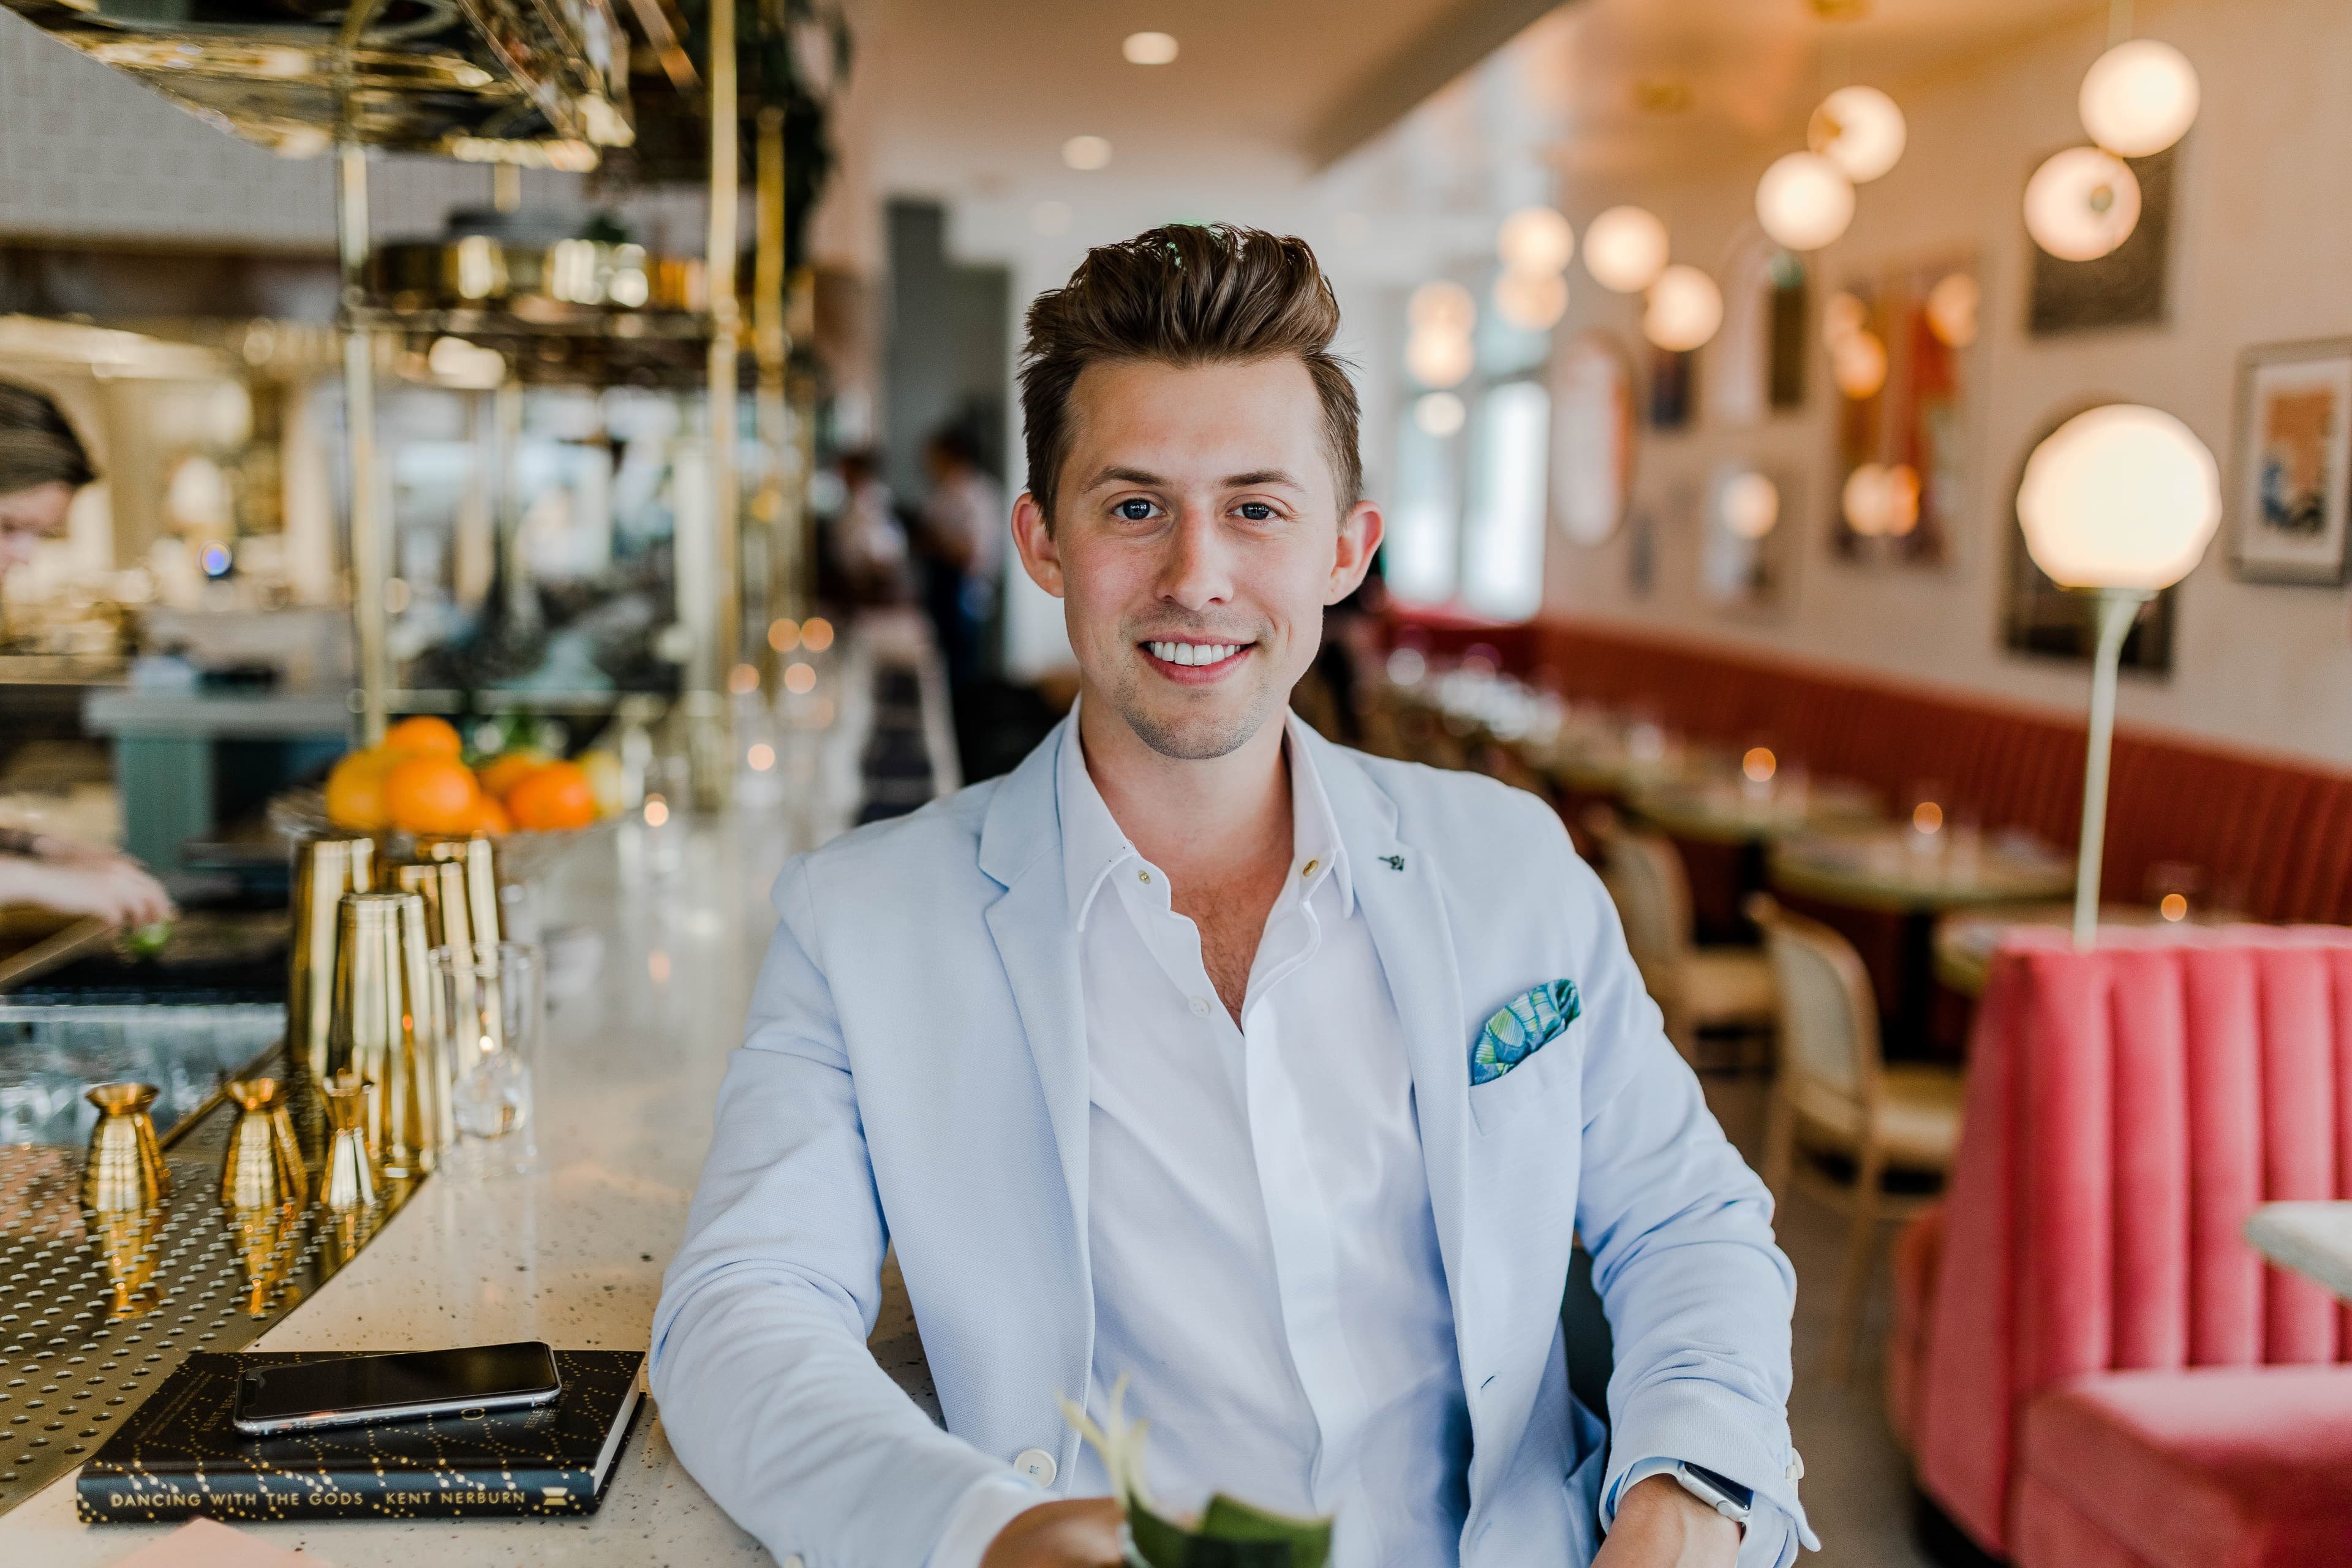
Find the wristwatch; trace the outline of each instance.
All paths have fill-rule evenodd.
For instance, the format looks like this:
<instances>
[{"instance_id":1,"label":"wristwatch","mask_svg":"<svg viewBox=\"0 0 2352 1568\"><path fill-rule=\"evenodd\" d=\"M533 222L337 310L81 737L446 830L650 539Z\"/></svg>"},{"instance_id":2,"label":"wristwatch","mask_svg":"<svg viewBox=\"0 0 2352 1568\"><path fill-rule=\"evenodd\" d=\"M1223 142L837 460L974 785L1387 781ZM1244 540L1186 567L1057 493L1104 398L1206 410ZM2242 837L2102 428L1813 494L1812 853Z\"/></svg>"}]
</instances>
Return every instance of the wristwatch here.
<instances>
[{"instance_id":1,"label":"wristwatch","mask_svg":"<svg viewBox=\"0 0 2352 1568\"><path fill-rule=\"evenodd\" d=\"M1680 1461L1670 1473L1683 1488L1727 1519L1744 1524L1749 1518L1753 1506L1753 1490L1713 1470Z\"/></svg>"}]
</instances>

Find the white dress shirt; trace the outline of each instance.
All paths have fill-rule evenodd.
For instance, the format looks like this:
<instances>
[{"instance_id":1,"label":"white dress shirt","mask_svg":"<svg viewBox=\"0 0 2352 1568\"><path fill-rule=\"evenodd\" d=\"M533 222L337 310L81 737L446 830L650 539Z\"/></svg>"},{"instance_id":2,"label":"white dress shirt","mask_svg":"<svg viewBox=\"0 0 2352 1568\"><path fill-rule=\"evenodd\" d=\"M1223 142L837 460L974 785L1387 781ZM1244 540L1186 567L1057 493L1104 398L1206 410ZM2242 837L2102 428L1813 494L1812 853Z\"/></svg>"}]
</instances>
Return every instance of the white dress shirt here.
<instances>
[{"instance_id":1,"label":"white dress shirt","mask_svg":"<svg viewBox=\"0 0 2352 1568\"><path fill-rule=\"evenodd\" d=\"M1338 1515L1335 1568L1455 1563L1466 1509L1470 1427L1399 1015L1368 929L1356 909L1352 873L1307 747L1287 738L1293 804L1293 870L1265 921L1237 1026L1207 977L1195 924L1172 910L1169 878L1129 844L1088 774L1074 727L1063 745L1056 775L1070 908L1079 947L1090 1079L1089 1233L1097 1329L1088 1410L1099 1416L1119 1375L1129 1375L1128 1415L1150 1421L1145 1476L1161 1507L1190 1512L1218 1490L1283 1513ZM929 1560L929 1568L971 1568L1002 1526L1040 1497L1025 1486L992 1479L967 1492ZM1067 1494L1108 1494L1109 1480L1088 1447Z\"/></svg>"}]
</instances>

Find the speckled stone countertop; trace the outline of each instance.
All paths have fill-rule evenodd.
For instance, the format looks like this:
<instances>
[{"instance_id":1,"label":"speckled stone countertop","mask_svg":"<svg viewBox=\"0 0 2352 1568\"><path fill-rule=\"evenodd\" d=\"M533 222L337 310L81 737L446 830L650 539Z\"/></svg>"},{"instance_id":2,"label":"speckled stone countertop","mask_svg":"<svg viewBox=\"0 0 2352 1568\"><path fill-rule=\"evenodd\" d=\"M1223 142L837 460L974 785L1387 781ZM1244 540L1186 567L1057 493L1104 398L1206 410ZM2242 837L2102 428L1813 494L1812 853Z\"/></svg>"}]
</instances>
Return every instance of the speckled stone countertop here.
<instances>
[{"instance_id":1,"label":"speckled stone countertop","mask_svg":"<svg viewBox=\"0 0 2352 1568\"><path fill-rule=\"evenodd\" d=\"M773 918L764 898L794 836L790 814L769 808L686 827L681 868L666 878L650 873L642 838L631 830L585 845L540 885L540 916L549 927L585 927L602 940L602 952L570 994L553 1000L540 1100L540 1164L536 1174L485 1181L432 1178L357 1258L253 1348L373 1351L540 1339L571 1349L644 1348L666 1264L677 1241L708 1139L715 1097ZM275 1545L312 1552L338 1568L490 1563L675 1565L768 1564L765 1551L728 1520L677 1461L656 1415L640 1418L599 1513L583 1520L319 1523L244 1526ZM45 1568L84 1568L115 1562L171 1528L78 1523L70 1476L0 1519L0 1562ZM900 1295L875 1334L877 1355L921 1398L928 1391Z\"/></svg>"}]
</instances>

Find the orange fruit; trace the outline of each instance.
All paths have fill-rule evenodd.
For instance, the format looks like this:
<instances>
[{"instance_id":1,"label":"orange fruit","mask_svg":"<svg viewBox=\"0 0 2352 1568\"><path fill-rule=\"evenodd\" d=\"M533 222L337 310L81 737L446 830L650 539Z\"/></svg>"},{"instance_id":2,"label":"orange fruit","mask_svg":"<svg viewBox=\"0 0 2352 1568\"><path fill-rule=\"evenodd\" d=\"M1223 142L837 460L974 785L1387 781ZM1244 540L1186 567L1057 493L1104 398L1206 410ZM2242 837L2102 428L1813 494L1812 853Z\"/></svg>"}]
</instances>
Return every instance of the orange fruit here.
<instances>
[{"instance_id":1,"label":"orange fruit","mask_svg":"<svg viewBox=\"0 0 2352 1568\"><path fill-rule=\"evenodd\" d=\"M325 788L325 805L330 820L337 826L368 832L379 831L391 824L383 793L386 775L399 759L375 748L347 753L331 769Z\"/></svg>"},{"instance_id":2,"label":"orange fruit","mask_svg":"<svg viewBox=\"0 0 2352 1568\"><path fill-rule=\"evenodd\" d=\"M533 771L512 787L504 803L517 827L531 830L562 830L583 827L595 821L598 814L594 789L585 772L575 763L556 761Z\"/></svg>"},{"instance_id":3,"label":"orange fruit","mask_svg":"<svg viewBox=\"0 0 2352 1568\"><path fill-rule=\"evenodd\" d=\"M462 763L447 756L411 755L397 762L384 776L383 789L383 806L394 826L411 833L438 835L467 832L481 795L473 775Z\"/></svg>"},{"instance_id":4,"label":"orange fruit","mask_svg":"<svg viewBox=\"0 0 2352 1568\"><path fill-rule=\"evenodd\" d=\"M546 765L551 759L542 753L525 749L502 753L479 769L480 788L488 795L502 801L522 778Z\"/></svg>"},{"instance_id":5,"label":"orange fruit","mask_svg":"<svg viewBox=\"0 0 2352 1568\"><path fill-rule=\"evenodd\" d=\"M498 800L485 793L478 797L467 831L471 835L499 837L512 831L513 823Z\"/></svg>"},{"instance_id":6,"label":"orange fruit","mask_svg":"<svg viewBox=\"0 0 2352 1568\"><path fill-rule=\"evenodd\" d=\"M383 749L406 754L457 758L462 752L462 742L457 730L445 720L428 715L417 715L402 720L389 728L383 742Z\"/></svg>"}]
</instances>

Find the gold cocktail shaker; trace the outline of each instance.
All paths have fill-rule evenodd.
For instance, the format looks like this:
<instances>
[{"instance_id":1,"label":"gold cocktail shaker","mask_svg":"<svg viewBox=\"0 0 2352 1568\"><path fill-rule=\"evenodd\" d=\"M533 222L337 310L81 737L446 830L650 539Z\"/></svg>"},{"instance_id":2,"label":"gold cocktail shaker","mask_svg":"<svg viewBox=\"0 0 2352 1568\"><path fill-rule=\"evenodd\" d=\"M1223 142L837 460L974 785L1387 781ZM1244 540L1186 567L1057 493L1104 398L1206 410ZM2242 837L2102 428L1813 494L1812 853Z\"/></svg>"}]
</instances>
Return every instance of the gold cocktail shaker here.
<instances>
[{"instance_id":1,"label":"gold cocktail shaker","mask_svg":"<svg viewBox=\"0 0 2352 1568\"><path fill-rule=\"evenodd\" d=\"M370 838L312 839L296 846L292 878L288 1012L288 1052L289 1062L318 1082L327 1076L334 993L333 972L341 899L348 892L371 889L375 846Z\"/></svg>"},{"instance_id":2,"label":"gold cocktail shaker","mask_svg":"<svg viewBox=\"0 0 2352 1568\"><path fill-rule=\"evenodd\" d=\"M477 944L496 943L501 937L499 894L495 872L495 847L488 837L436 839L420 847L432 861L459 864L463 869L470 935Z\"/></svg>"},{"instance_id":3,"label":"gold cocktail shaker","mask_svg":"<svg viewBox=\"0 0 2352 1568\"><path fill-rule=\"evenodd\" d=\"M423 900L414 892L347 893L341 901L336 957L335 996L331 1065L374 1085L374 1100L364 1120L368 1143L388 1176L415 1177L429 1170L449 1138L453 1110L430 970Z\"/></svg>"},{"instance_id":4,"label":"gold cocktail shaker","mask_svg":"<svg viewBox=\"0 0 2352 1568\"><path fill-rule=\"evenodd\" d=\"M236 1211L273 1209L285 1203L300 1203L308 1196L308 1173L298 1146L288 1106L274 1078L229 1081L224 1091L239 1108L222 1172L221 1202Z\"/></svg>"},{"instance_id":5,"label":"gold cocktail shaker","mask_svg":"<svg viewBox=\"0 0 2352 1568\"><path fill-rule=\"evenodd\" d=\"M85 1206L103 1214L140 1211L154 1205L169 1194L172 1181L161 1152L149 1109L160 1092L154 1085L124 1082L95 1085L84 1096L101 1114L93 1131L83 1173L82 1198Z\"/></svg>"}]
</instances>

